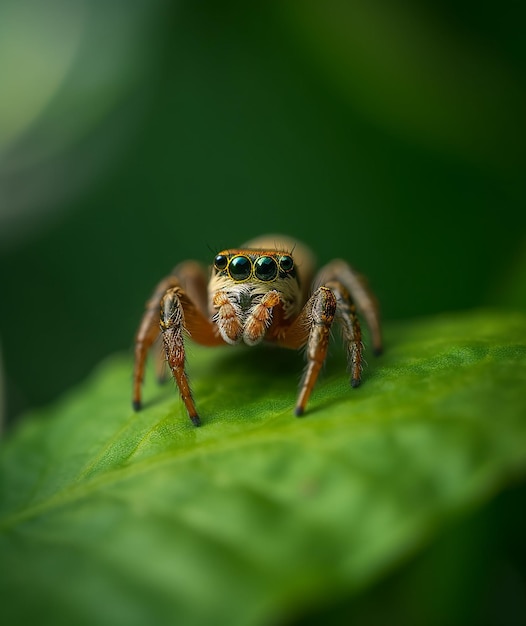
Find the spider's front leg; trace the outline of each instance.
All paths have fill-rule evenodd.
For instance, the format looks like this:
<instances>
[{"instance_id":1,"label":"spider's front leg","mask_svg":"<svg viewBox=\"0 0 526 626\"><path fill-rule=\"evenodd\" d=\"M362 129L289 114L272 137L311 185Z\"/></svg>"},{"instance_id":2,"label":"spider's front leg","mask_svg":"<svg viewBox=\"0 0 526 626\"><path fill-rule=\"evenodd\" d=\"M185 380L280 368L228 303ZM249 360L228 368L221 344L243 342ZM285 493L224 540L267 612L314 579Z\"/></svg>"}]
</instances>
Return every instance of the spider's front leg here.
<instances>
[{"instance_id":1,"label":"spider's front leg","mask_svg":"<svg viewBox=\"0 0 526 626\"><path fill-rule=\"evenodd\" d=\"M295 410L296 416L302 416L309 398L317 380L321 368L325 360L330 337L330 330L336 314L336 297L330 289L325 287L320 287L307 304L307 308L310 302L310 330L306 348L307 365L304 374Z\"/></svg>"},{"instance_id":2,"label":"spider's front leg","mask_svg":"<svg viewBox=\"0 0 526 626\"><path fill-rule=\"evenodd\" d=\"M281 345L292 348L298 348L305 345L307 362L296 405L295 413L298 417L303 415L312 391L317 381L320 370L326 358L330 336L331 327L336 319L339 323L347 351L347 356L351 377L351 386L356 387L360 384L361 380L363 346L361 339L361 331L354 305L349 294L343 285L337 281L331 281L318 288L308 301L298 317L278 340Z\"/></svg>"},{"instance_id":3,"label":"spider's front leg","mask_svg":"<svg viewBox=\"0 0 526 626\"><path fill-rule=\"evenodd\" d=\"M174 379L177 384L190 418L196 426L200 423L188 382L185 366L184 334L187 330L195 341L203 345L212 346L220 345L224 342L218 335L215 327L206 316L206 279L200 266L196 262L188 261L176 267L173 274L162 280L157 286L148 302L136 336L133 396L133 408L138 411L141 407L141 388L147 355L150 348L161 332L164 353Z\"/></svg>"},{"instance_id":4,"label":"spider's front leg","mask_svg":"<svg viewBox=\"0 0 526 626\"><path fill-rule=\"evenodd\" d=\"M185 351L183 335L184 329L184 314L182 300L184 293L180 288L175 287L168 290L162 298L160 306L160 327L168 364L178 387L189 416L195 426L199 426L201 422L194 403L185 368Z\"/></svg>"},{"instance_id":5,"label":"spider's front leg","mask_svg":"<svg viewBox=\"0 0 526 626\"><path fill-rule=\"evenodd\" d=\"M179 284L177 277L174 275L170 275L158 283L151 297L146 304L146 308L137 332L135 340L135 362L133 378L133 389L132 406L135 411L139 411L142 407L142 396L141 389L144 376L145 366L148 353L151 347L159 335L159 307L160 301L164 293L169 289Z\"/></svg>"}]
</instances>

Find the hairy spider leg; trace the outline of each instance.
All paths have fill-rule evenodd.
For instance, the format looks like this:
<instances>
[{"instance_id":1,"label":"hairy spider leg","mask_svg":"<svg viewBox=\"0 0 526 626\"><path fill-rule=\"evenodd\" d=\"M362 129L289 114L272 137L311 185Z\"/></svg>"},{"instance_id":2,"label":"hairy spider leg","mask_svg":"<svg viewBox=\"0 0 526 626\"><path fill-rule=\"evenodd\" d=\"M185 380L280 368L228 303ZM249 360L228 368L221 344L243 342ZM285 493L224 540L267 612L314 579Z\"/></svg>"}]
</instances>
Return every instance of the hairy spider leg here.
<instances>
[{"instance_id":1,"label":"hairy spider leg","mask_svg":"<svg viewBox=\"0 0 526 626\"><path fill-rule=\"evenodd\" d=\"M190 388L185 366L185 351L183 335L184 327L184 314L182 300L184 293L180 288L175 287L168 290L162 298L160 307L161 313L160 326L168 364L178 387L189 416L194 425L199 426L200 422Z\"/></svg>"},{"instance_id":2,"label":"hairy spider leg","mask_svg":"<svg viewBox=\"0 0 526 626\"><path fill-rule=\"evenodd\" d=\"M155 365L155 369L157 382L161 385L165 384L169 378L166 366L166 359L164 347L159 340L158 342L159 336L154 343Z\"/></svg>"},{"instance_id":3,"label":"hairy spider leg","mask_svg":"<svg viewBox=\"0 0 526 626\"><path fill-rule=\"evenodd\" d=\"M200 421L194 406L185 369L185 356L183 335L186 330L197 343L209 346L224 345L223 339L217 334L215 325L207 317L203 311L206 307L206 280L200 266L192 260L176 266L173 274L160 281L148 302L136 336L133 399L132 403L135 410L141 410L141 386L144 376L146 357L151 346L161 333L166 358L190 417L195 425L199 425ZM197 303L190 296L181 285L186 287Z\"/></svg>"},{"instance_id":4,"label":"hairy spider leg","mask_svg":"<svg viewBox=\"0 0 526 626\"><path fill-rule=\"evenodd\" d=\"M307 302L297 319L286 330L281 328L276 340L278 345L297 349L306 346L307 364L302 379L295 410L297 416L303 416L307 404L327 354L331 328L335 320L339 323L346 347L352 386L357 387L361 381L363 347L359 322L352 299L343 285L337 281L332 281L318 288Z\"/></svg>"},{"instance_id":5,"label":"hairy spider leg","mask_svg":"<svg viewBox=\"0 0 526 626\"><path fill-rule=\"evenodd\" d=\"M311 321L311 326L306 348L307 365L304 374L295 410L297 416L303 415L306 405L317 380L320 370L326 358L330 335L330 330L335 317L336 309L336 299L332 291L325 287L320 287L314 295L310 313Z\"/></svg>"},{"instance_id":6,"label":"hairy spider leg","mask_svg":"<svg viewBox=\"0 0 526 626\"><path fill-rule=\"evenodd\" d=\"M379 355L383 352L383 344L380 323L380 319L379 306L376 298L371 291L365 278L346 262L345 260L337 259L330 262L319 270L314 280L313 288L330 283L332 281L336 281L342 284L349 293L352 299L356 304L357 311L362 314L370 331L373 350L374 354Z\"/></svg>"},{"instance_id":7,"label":"hairy spider leg","mask_svg":"<svg viewBox=\"0 0 526 626\"><path fill-rule=\"evenodd\" d=\"M150 298L146 304L145 310L138 329L135 340L135 361L133 379L133 390L132 405L135 411L140 410L142 406L141 391L147 355L151 347L160 334L159 321L159 307L161 299L166 291L170 288L178 284L178 278L174 275L170 275L159 282Z\"/></svg>"},{"instance_id":8,"label":"hairy spider leg","mask_svg":"<svg viewBox=\"0 0 526 626\"><path fill-rule=\"evenodd\" d=\"M282 329L277 337L277 343L282 346L296 349L306 346L306 354L307 362L296 403L295 414L299 416L303 415L306 405L317 380L319 372L326 358L330 335L330 330L336 314L337 300L335 295L329 288L322 286L311 296L298 316L288 328Z\"/></svg>"},{"instance_id":9,"label":"hairy spider leg","mask_svg":"<svg viewBox=\"0 0 526 626\"><path fill-rule=\"evenodd\" d=\"M361 329L359 320L356 314L356 308L349 294L344 285L337 281L329 281L325 286L331 289L336 298L336 318L341 328L342 336L347 352L348 369L351 375L350 383L352 387L357 387L361 384L363 346Z\"/></svg>"}]
</instances>

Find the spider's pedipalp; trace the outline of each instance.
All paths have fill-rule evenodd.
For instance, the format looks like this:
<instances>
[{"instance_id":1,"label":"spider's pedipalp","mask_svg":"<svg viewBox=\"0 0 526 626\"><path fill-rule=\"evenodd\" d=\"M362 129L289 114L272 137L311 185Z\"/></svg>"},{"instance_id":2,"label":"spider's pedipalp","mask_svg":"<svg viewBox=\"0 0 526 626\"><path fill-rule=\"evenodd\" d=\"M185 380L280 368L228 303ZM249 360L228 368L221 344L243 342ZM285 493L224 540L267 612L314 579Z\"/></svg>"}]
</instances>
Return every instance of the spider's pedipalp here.
<instances>
[{"instance_id":1,"label":"spider's pedipalp","mask_svg":"<svg viewBox=\"0 0 526 626\"><path fill-rule=\"evenodd\" d=\"M264 295L259 302L254 305L246 319L243 332L243 339L246 344L252 346L260 342L264 337L266 332L272 321L272 314L273 310L281 301L279 292L275 290L271 290Z\"/></svg>"},{"instance_id":2,"label":"spider's pedipalp","mask_svg":"<svg viewBox=\"0 0 526 626\"><path fill-rule=\"evenodd\" d=\"M220 334L224 341L229 344L234 345L241 341L243 334L243 327L241 319L241 310L239 305L231 299L226 291L222 290L215 292L212 303L216 310L213 320L217 325Z\"/></svg>"}]
</instances>

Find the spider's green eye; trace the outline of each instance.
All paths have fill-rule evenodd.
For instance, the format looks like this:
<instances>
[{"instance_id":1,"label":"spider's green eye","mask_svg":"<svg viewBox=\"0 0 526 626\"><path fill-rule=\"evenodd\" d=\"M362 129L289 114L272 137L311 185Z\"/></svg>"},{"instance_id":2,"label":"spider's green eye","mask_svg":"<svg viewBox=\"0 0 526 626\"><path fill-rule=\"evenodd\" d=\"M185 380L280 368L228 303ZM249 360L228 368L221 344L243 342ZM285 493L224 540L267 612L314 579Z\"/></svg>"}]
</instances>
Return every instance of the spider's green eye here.
<instances>
[{"instance_id":1,"label":"spider's green eye","mask_svg":"<svg viewBox=\"0 0 526 626\"><path fill-rule=\"evenodd\" d=\"M290 272L293 268L294 264L292 257L288 255L284 255L279 258L279 263L282 270L286 272Z\"/></svg>"},{"instance_id":2,"label":"spider's green eye","mask_svg":"<svg viewBox=\"0 0 526 626\"><path fill-rule=\"evenodd\" d=\"M255 262L255 275L259 280L266 281L270 281L276 278L278 271L277 263L274 258L267 256L263 256L258 258Z\"/></svg>"},{"instance_id":3,"label":"spider's green eye","mask_svg":"<svg viewBox=\"0 0 526 626\"><path fill-rule=\"evenodd\" d=\"M215 257L214 261L214 265L216 269L220 270L220 271L225 269L226 268L228 264L228 260L227 256L220 254Z\"/></svg>"},{"instance_id":4,"label":"spider's green eye","mask_svg":"<svg viewBox=\"0 0 526 626\"><path fill-rule=\"evenodd\" d=\"M247 279L251 275L252 269L252 265L249 259L245 256L240 255L232 258L228 267L229 274L233 280L238 281L242 281Z\"/></svg>"}]
</instances>

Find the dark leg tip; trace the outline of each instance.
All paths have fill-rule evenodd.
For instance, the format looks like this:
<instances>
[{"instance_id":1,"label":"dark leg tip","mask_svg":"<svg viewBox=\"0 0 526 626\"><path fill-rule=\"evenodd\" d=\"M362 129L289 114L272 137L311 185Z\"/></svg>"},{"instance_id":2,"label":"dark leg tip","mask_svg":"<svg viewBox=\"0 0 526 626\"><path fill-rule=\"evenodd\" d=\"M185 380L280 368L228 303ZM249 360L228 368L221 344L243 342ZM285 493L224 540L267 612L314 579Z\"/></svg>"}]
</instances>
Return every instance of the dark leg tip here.
<instances>
[{"instance_id":1,"label":"dark leg tip","mask_svg":"<svg viewBox=\"0 0 526 626\"><path fill-rule=\"evenodd\" d=\"M361 383L361 379L357 378L353 378L352 380L351 378L351 387L355 388L359 387Z\"/></svg>"},{"instance_id":2,"label":"dark leg tip","mask_svg":"<svg viewBox=\"0 0 526 626\"><path fill-rule=\"evenodd\" d=\"M142 406L141 401L135 400L132 403L133 410L137 412L141 410Z\"/></svg>"},{"instance_id":3,"label":"dark leg tip","mask_svg":"<svg viewBox=\"0 0 526 626\"><path fill-rule=\"evenodd\" d=\"M304 414L304 408L300 406L297 406L294 412L296 417L302 417Z\"/></svg>"},{"instance_id":4,"label":"dark leg tip","mask_svg":"<svg viewBox=\"0 0 526 626\"><path fill-rule=\"evenodd\" d=\"M190 418L195 427L197 427L201 426L201 421L198 415L194 415L196 416L190 416Z\"/></svg>"},{"instance_id":5,"label":"dark leg tip","mask_svg":"<svg viewBox=\"0 0 526 626\"><path fill-rule=\"evenodd\" d=\"M379 356L383 354L383 347L380 346L373 349L373 353L375 356Z\"/></svg>"}]
</instances>

